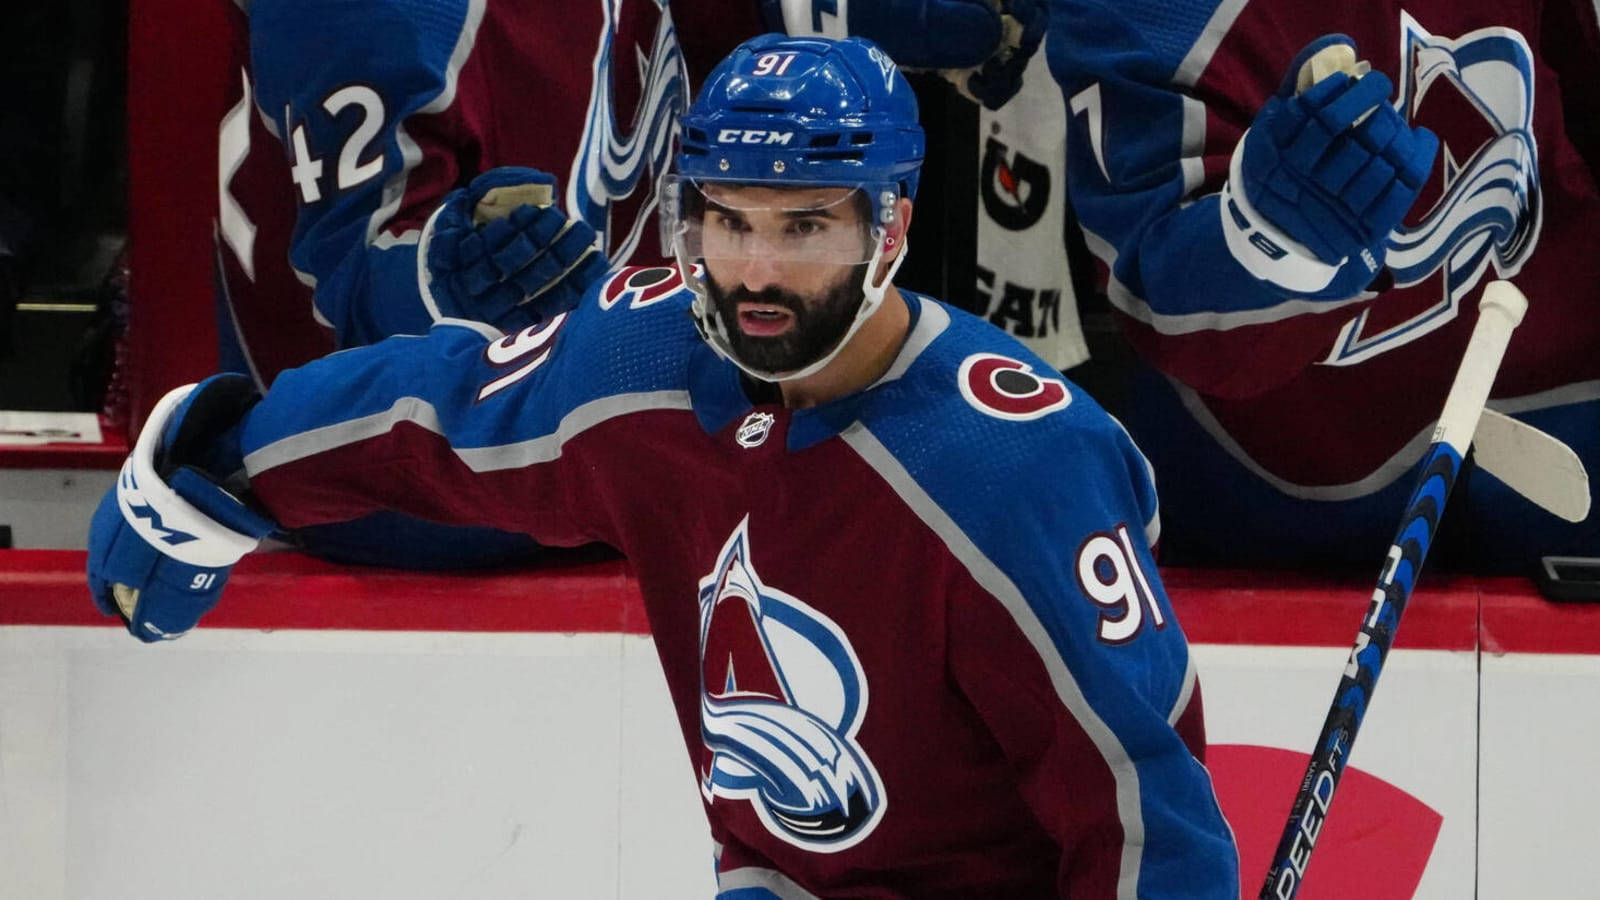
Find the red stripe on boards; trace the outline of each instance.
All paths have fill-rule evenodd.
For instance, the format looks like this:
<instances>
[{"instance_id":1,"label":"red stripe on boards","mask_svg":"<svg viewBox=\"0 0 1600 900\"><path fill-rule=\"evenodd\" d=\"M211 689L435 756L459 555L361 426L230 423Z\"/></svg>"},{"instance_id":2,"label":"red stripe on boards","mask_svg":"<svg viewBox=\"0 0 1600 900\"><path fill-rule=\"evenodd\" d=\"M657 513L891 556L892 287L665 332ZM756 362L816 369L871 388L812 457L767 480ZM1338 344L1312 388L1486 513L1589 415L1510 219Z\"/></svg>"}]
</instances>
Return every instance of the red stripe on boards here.
<instances>
[{"instance_id":1,"label":"red stripe on boards","mask_svg":"<svg viewBox=\"0 0 1600 900\"><path fill-rule=\"evenodd\" d=\"M210 626L250 629L313 629L649 633L637 585L622 561L487 572L439 573L342 566L287 551L250 555L236 567L221 605L205 620ZM1349 646L1369 608L1372 582L1242 570L1165 569L1161 574L1186 634L1193 643L1284 646ZM1438 575L1423 579L1406 612L1396 646L1469 652L1480 644L1487 652L1600 654L1600 605L1553 603L1542 598L1529 580ZM80 551L0 550L0 625L115 625L93 607L84 578L86 554Z\"/></svg>"},{"instance_id":2,"label":"red stripe on boards","mask_svg":"<svg viewBox=\"0 0 1600 900\"><path fill-rule=\"evenodd\" d=\"M521 570L461 573L433 573L336 565L296 553L280 552L247 556L234 570L221 603L205 620L207 626L248 629L345 629L382 631L585 632L647 634L649 630L636 585L621 561ZM0 625L118 625L95 609L84 580L86 554L80 551L12 551L0 551Z\"/></svg>"}]
</instances>

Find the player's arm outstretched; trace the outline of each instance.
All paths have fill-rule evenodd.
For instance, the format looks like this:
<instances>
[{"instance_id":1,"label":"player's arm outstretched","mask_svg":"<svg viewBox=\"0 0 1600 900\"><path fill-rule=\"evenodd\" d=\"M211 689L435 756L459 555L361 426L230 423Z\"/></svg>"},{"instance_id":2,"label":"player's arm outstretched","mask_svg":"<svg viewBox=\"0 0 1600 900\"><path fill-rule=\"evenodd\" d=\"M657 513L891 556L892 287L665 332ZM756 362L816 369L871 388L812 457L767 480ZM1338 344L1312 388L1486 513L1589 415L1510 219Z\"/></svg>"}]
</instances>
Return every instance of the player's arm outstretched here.
<instances>
[{"instance_id":1,"label":"player's arm outstretched","mask_svg":"<svg viewBox=\"0 0 1600 900\"><path fill-rule=\"evenodd\" d=\"M294 1L252 7L249 35L258 109L272 123L289 159L298 212L290 249L291 264L313 282L317 315L334 328L338 347L362 346L394 334L420 334L439 318L468 318L511 332L568 309L608 265L587 222L568 219L554 203L555 178L530 168L503 168L479 175L474 167L485 135L454 102L463 46L468 48L479 24L467 2L445 2L425 16L393 3L342 6Z\"/></svg>"},{"instance_id":2,"label":"player's arm outstretched","mask_svg":"<svg viewBox=\"0 0 1600 900\"><path fill-rule=\"evenodd\" d=\"M1194 39L1136 30L1127 11L1093 0L1058 0L1052 6L1050 60L1068 106L1068 175L1073 204L1090 245L1110 270L1109 297L1130 322L1130 334L1141 352L1156 365L1207 393L1245 396L1280 384L1326 353L1343 320L1322 312L1371 300L1364 292L1381 274L1390 235L1409 211L1431 171L1438 140L1424 128L1410 126L1391 104L1392 82L1381 72L1367 70L1343 36L1328 36L1302 49L1264 99L1246 78L1195 87L1205 69L1169 50Z\"/></svg>"},{"instance_id":3,"label":"player's arm outstretched","mask_svg":"<svg viewBox=\"0 0 1600 900\"><path fill-rule=\"evenodd\" d=\"M515 447L554 443L562 411L549 376L561 331L570 314L504 338L475 323L442 323L424 337L399 337L336 354L281 374L264 397L244 375L220 375L170 392L153 410L118 480L94 516L89 535L88 579L95 602L107 615L120 615L134 635L145 641L167 640L190 630L216 603L233 565L268 534L390 510L446 524L487 526L529 534L548 546L570 546L608 538L569 498L589 485L589 474L569 458L516 458Z\"/></svg>"},{"instance_id":4,"label":"player's arm outstretched","mask_svg":"<svg viewBox=\"0 0 1600 900\"><path fill-rule=\"evenodd\" d=\"M1095 409L1100 423L1056 434L1050 445L1070 450L1013 483L1029 486L992 527L1000 536L985 553L997 566L986 578L984 595L952 597L949 660L953 678L991 730L1014 769L1026 804L1059 847L1057 886L1060 897L1238 898L1237 851L1203 763L1206 745L1199 687L1186 642L1161 583L1150 547L1160 532L1154 489L1146 461L1119 426ZM1089 418L1086 398L1058 416Z\"/></svg>"}]
</instances>

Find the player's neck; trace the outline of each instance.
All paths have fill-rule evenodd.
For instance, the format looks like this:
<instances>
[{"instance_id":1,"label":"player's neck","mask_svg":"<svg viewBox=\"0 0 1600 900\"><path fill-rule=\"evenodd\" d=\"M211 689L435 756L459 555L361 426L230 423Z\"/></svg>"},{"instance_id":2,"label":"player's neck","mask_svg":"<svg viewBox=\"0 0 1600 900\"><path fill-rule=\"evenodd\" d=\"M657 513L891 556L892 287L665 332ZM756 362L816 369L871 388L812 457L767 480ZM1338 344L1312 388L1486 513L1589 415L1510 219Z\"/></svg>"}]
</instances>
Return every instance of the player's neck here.
<instances>
[{"instance_id":1,"label":"player's neck","mask_svg":"<svg viewBox=\"0 0 1600 900\"><path fill-rule=\"evenodd\" d=\"M910 325L910 313L902 294L891 283L886 290L881 304L831 362L819 371L803 378L779 382L785 406L795 409L817 406L866 388L888 371L898 354Z\"/></svg>"}]
</instances>

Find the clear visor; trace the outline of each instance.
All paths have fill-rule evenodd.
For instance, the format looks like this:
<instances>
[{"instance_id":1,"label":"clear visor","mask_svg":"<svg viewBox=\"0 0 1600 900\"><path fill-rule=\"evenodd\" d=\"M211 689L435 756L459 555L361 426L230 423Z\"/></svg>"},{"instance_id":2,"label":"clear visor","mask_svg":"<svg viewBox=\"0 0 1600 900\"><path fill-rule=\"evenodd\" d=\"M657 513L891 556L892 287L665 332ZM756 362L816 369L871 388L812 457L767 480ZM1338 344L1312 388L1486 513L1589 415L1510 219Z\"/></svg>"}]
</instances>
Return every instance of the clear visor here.
<instances>
[{"instance_id":1,"label":"clear visor","mask_svg":"<svg viewBox=\"0 0 1600 900\"><path fill-rule=\"evenodd\" d=\"M856 266L871 260L895 214L896 185L804 186L793 183L767 185L757 182L698 182L670 174L663 179L661 192L663 247L675 247L689 260L726 261L769 260Z\"/></svg>"}]
</instances>

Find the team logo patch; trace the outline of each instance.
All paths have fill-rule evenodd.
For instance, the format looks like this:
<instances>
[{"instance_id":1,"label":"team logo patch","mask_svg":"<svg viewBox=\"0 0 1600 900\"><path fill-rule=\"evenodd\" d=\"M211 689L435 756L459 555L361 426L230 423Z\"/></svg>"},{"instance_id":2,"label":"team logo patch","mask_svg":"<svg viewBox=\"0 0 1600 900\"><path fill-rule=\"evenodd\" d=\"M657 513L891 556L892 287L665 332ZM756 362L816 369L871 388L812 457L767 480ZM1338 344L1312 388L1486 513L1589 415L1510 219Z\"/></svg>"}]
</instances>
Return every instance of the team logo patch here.
<instances>
[{"instance_id":1,"label":"team logo patch","mask_svg":"<svg viewBox=\"0 0 1600 900\"><path fill-rule=\"evenodd\" d=\"M601 307L608 310L621 304L628 308L640 308L665 299L686 286L677 266L627 267L611 276L600 291L599 300ZM696 263L691 266L697 277L701 267Z\"/></svg>"},{"instance_id":2,"label":"team logo patch","mask_svg":"<svg viewBox=\"0 0 1600 900\"><path fill-rule=\"evenodd\" d=\"M1426 210L1419 220L1402 225L1391 234L1386 262L1397 284L1407 286L1436 278L1440 285L1435 300L1411 310L1380 304L1345 324L1325 364L1353 365L1404 345L1454 320L1462 305L1492 267L1497 278L1510 278L1519 273L1536 248L1542 223L1542 196L1533 123L1536 80L1533 54L1523 34L1503 26L1478 29L1454 39L1433 34L1402 11L1397 109L1412 125L1426 125L1440 137L1441 145L1433 180L1412 211Z\"/></svg>"},{"instance_id":3,"label":"team logo patch","mask_svg":"<svg viewBox=\"0 0 1600 900\"><path fill-rule=\"evenodd\" d=\"M768 831L787 843L812 852L832 853L854 846L870 834L885 813L886 801L881 780L856 739L867 709L868 689L860 662L844 634L831 619L796 598L763 583L751 561L747 516L725 542L714 568L699 584L702 697L701 706L702 752L698 767L705 802L749 802Z\"/></svg>"},{"instance_id":4,"label":"team logo patch","mask_svg":"<svg viewBox=\"0 0 1600 900\"><path fill-rule=\"evenodd\" d=\"M968 357L961 365L958 375L958 385L963 396L970 405L987 415L1014 421L1033 420L1068 406L1072 397L1064 381L1058 378L1040 376L1026 363L996 354L980 353Z\"/></svg>"},{"instance_id":5,"label":"team logo patch","mask_svg":"<svg viewBox=\"0 0 1600 900\"><path fill-rule=\"evenodd\" d=\"M775 417L772 413L760 412L751 412L736 431L736 440L739 445L746 448L756 448L766 441L775 422Z\"/></svg>"}]
</instances>

